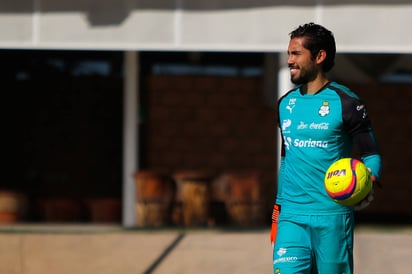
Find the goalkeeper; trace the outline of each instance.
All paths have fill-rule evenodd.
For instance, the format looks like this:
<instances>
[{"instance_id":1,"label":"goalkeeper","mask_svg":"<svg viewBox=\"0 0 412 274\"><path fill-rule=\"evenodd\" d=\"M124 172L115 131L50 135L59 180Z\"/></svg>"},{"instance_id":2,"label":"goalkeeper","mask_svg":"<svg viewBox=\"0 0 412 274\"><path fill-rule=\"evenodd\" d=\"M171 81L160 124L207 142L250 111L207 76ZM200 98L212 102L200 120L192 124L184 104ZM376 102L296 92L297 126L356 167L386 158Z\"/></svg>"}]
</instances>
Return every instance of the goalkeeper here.
<instances>
[{"instance_id":1,"label":"goalkeeper","mask_svg":"<svg viewBox=\"0 0 412 274\"><path fill-rule=\"evenodd\" d=\"M273 273L290 274L320 273L325 274L353 274L353 241L354 219L353 209L334 202L326 193L323 182L325 172L332 163L341 158L351 157L355 145L360 153L361 159L370 170L372 178L378 180L381 172L381 160L374 134L365 105L355 93L345 86L329 80L326 74L333 68L336 49L333 33L319 24L310 23L300 26L291 32L288 48L288 64L291 80L297 86L280 98L278 104L278 122L282 139L281 160L279 173L277 194L272 216L273 222L271 237L273 248ZM364 208L374 198L370 195L357 206L358 210Z\"/></svg>"}]
</instances>

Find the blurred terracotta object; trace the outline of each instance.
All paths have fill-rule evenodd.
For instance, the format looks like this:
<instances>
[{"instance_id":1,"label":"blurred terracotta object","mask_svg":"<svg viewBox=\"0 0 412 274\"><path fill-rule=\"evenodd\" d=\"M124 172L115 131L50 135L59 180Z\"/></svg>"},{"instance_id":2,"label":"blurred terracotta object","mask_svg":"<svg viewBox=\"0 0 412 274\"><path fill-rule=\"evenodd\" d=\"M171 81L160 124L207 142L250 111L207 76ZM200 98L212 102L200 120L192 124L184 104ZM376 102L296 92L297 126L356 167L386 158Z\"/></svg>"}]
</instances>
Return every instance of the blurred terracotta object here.
<instances>
[{"instance_id":1,"label":"blurred terracotta object","mask_svg":"<svg viewBox=\"0 0 412 274\"><path fill-rule=\"evenodd\" d=\"M19 221L18 215L14 213L0 212L0 224L11 224L15 223Z\"/></svg>"},{"instance_id":2,"label":"blurred terracotta object","mask_svg":"<svg viewBox=\"0 0 412 274\"><path fill-rule=\"evenodd\" d=\"M139 172L135 174L136 190L136 200L139 201L160 200L168 202L172 200L174 196L174 188L172 180L166 173L157 171L144 170Z\"/></svg>"},{"instance_id":3,"label":"blurred terracotta object","mask_svg":"<svg viewBox=\"0 0 412 274\"><path fill-rule=\"evenodd\" d=\"M229 217L229 222L233 225L243 227L248 227L259 226L263 224L264 219L264 208L262 208L262 203L259 201L239 201L237 202L233 201L227 203L226 206Z\"/></svg>"},{"instance_id":4,"label":"blurred terracotta object","mask_svg":"<svg viewBox=\"0 0 412 274\"><path fill-rule=\"evenodd\" d=\"M172 207L171 207L175 194L175 187L172 178L165 173L160 171L148 170L142 170L135 174L136 196L136 210L135 208L137 225L147 227L157 227L169 224L170 223Z\"/></svg>"},{"instance_id":5,"label":"blurred terracotta object","mask_svg":"<svg viewBox=\"0 0 412 274\"><path fill-rule=\"evenodd\" d=\"M260 188L260 176L258 172L254 171L239 171L237 172L229 172L222 175L228 186L228 192L225 204L230 223L237 226L257 226L262 224L263 217Z\"/></svg>"},{"instance_id":6,"label":"blurred terracotta object","mask_svg":"<svg viewBox=\"0 0 412 274\"><path fill-rule=\"evenodd\" d=\"M177 200L180 206L184 226L203 226L208 225L209 219L209 210L210 194L209 185L213 176L211 173L200 171L188 171L186 172L180 172L175 174L174 177L177 183Z\"/></svg>"},{"instance_id":7,"label":"blurred terracotta object","mask_svg":"<svg viewBox=\"0 0 412 274\"><path fill-rule=\"evenodd\" d=\"M26 215L28 206L28 201L26 195L22 193L5 190L0 190L0 224L8 224L23 221Z\"/></svg>"},{"instance_id":8,"label":"blurred terracotta object","mask_svg":"<svg viewBox=\"0 0 412 274\"><path fill-rule=\"evenodd\" d=\"M120 223L121 219L121 203L120 199L114 198L94 198L86 200L86 206L88 210L90 221L94 223Z\"/></svg>"},{"instance_id":9,"label":"blurred terracotta object","mask_svg":"<svg viewBox=\"0 0 412 274\"><path fill-rule=\"evenodd\" d=\"M46 222L78 222L82 221L82 203L76 199L64 198L45 198L38 201L41 218Z\"/></svg>"},{"instance_id":10,"label":"blurred terracotta object","mask_svg":"<svg viewBox=\"0 0 412 274\"><path fill-rule=\"evenodd\" d=\"M135 207L137 224L138 226L147 227L161 227L167 225L170 215L168 214L169 210L162 201L151 201L149 202L137 202Z\"/></svg>"},{"instance_id":11,"label":"blurred terracotta object","mask_svg":"<svg viewBox=\"0 0 412 274\"><path fill-rule=\"evenodd\" d=\"M228 174L224 174L217 177L211 181L210 186L210 197L211 201L216 202L225 202L227 199L229 194L229 185L228 180L229 182Z\"/></svg>"},{"instance_id":12,"label":"blurred terracotta object","mask_svg":"<svg viewBox=\"0 0 412 274\"><path fill-rule=\"evenodd\" d=\"M258 172L254 171L239 171L237 172L230 172L223 174L227 182L228 188L228 192L227 201L256 201L260 199L260 177Z\"/></svg>"}]
</instances>

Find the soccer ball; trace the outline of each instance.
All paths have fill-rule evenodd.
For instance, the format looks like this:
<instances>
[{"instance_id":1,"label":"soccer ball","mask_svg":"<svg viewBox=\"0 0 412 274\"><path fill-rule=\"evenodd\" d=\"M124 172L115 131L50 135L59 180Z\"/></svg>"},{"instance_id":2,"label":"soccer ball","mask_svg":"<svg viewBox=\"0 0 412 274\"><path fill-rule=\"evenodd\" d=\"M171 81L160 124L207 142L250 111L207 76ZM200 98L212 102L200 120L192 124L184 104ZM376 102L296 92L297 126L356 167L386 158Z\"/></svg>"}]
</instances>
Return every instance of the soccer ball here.
<instances>
[{"instance_id":1,"label":"soccer ball","mask_svg":"<svg viewBox=\"0 0 412 274\"><path fill-rule=\"evenodd\" d=\"M324 180L324 184L327 194L336 202L342 205L349 206L354 206L364 199L368 195L372 188L372 181L369 170L367 168L361 161L353 158L344 158L336 161L327 169Z\"/></svg>"}]
</instances>

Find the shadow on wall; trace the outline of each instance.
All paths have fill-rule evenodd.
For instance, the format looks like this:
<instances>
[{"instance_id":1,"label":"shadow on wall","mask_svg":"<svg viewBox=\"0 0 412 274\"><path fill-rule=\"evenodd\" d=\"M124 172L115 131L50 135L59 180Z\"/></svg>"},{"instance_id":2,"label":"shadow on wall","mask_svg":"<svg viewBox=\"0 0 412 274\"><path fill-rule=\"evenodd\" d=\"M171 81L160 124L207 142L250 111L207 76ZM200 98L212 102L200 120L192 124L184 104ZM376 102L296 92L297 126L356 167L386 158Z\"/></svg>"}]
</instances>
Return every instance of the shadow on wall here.
<instances>
[{"instance_id":1,"label":"shadow on wall","mask_svg":"<svg viewBox=\"0 0 412 274\"><path fill-rule=\"evenodd\" d=\"M5 1L0 3L0 11L12 13L29 13L33 12L33 2L40 2L34 8L43 13L54 12L65 12L82 11L86 13L88 20L91 25L119 25L126 20L131 12L142 10L162 10L171 11L176 10L203 11L205 12L217 10L243 9L260 8L281 6L314 6L313 1L299 0L291 0L286 2L282 0L257 0L253 1L241 0L209 1L152 1L148 0L138 1L127 0L121 1L115 0L93 1L79 1L68 0L64 1ZM323 6L336 5L379 5L386 4L390 5L405 4L410 4L409 0L394 0L390 1L386 0L327 0L322 2Z\"/></svg>"}]
</instances>

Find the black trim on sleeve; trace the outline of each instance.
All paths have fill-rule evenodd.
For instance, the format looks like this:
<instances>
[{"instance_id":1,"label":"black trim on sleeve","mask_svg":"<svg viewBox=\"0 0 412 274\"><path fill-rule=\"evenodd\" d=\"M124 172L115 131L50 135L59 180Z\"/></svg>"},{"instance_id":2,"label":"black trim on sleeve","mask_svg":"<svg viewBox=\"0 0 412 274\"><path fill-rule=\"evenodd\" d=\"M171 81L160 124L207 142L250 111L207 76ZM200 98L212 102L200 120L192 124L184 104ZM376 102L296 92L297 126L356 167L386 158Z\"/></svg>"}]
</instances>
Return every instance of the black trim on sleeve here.
<instances>
[{"instance_id":1,"label":"black trim on sleeve","mask_svg":"<svg viewBox=\"0 0 412 274\"><path fill-rule=\"evenodd\" d=\"M358 148L361 154L361 156L365 156L379 153L374 134L373 132L365 103L360 99L358 97L352 96L345 92L335 87L333 88L341 98L342 112L343 128L348 135L352 138L354 143Z\"/></svg>"}]
</instances>

